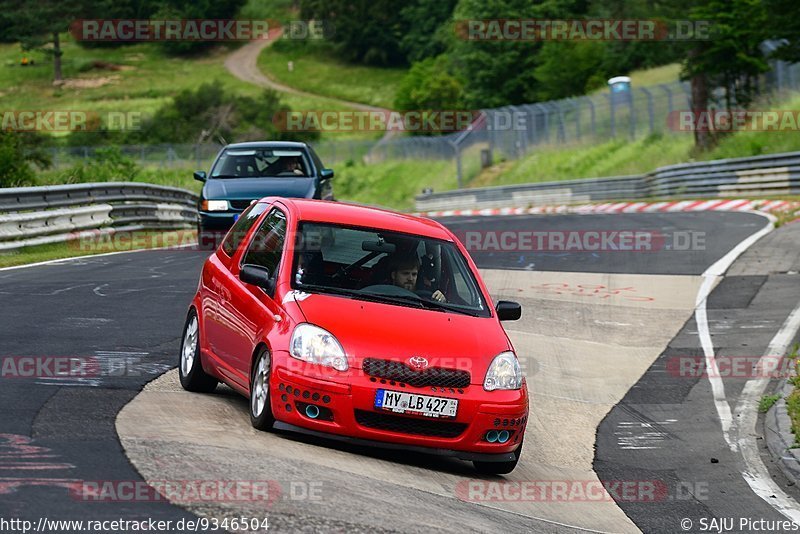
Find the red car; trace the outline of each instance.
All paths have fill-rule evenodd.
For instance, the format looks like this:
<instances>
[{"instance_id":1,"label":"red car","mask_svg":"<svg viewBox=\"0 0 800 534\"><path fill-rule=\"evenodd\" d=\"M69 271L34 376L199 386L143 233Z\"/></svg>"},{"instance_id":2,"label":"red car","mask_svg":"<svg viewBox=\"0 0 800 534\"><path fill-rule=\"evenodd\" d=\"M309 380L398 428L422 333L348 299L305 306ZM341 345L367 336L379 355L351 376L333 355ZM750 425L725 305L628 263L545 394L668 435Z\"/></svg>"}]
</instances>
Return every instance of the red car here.
<instances>
[{"instance_id":1,"label":"red car","mask_svg":"<svg viewBox=\"0 0 800 534\"><path fill-rule=\"evenodd\" d=\"M179 364L181 382L186 391L211 392L220 380L250 399L250 419L256 429L282 429L343 440L356 444L406 449L471 460L482 473L509 473L519 460L528 414L528 396L524 377L512 345L499 321L520 318L520 304L500 300L495 307L466 249L447 228L434 221L362 206L312 200L266 198L250 206L240 217L219 248L204 264L198 289L187 316Z\"/></svg>"}]
</instances>

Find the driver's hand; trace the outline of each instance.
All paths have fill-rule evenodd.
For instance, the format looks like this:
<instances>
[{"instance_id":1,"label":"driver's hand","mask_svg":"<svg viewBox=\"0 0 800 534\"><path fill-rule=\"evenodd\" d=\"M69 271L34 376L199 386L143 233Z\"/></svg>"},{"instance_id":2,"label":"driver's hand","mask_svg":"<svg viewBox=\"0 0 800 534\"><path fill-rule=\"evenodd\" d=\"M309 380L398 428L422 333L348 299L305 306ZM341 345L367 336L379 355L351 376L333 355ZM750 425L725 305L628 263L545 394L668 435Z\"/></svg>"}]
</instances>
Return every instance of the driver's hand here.
<instances>
[{"instance_id":1,"label":"driver's hand","mask_svg":"<svg viewBox=\"0 0 800 534\"><path fill-rule=\"evenodd\" d=\"M436 290L432 295L431 298L439 302L446 302L446 299L444 295L440 290Z\"/></svg>"}]
</instances>

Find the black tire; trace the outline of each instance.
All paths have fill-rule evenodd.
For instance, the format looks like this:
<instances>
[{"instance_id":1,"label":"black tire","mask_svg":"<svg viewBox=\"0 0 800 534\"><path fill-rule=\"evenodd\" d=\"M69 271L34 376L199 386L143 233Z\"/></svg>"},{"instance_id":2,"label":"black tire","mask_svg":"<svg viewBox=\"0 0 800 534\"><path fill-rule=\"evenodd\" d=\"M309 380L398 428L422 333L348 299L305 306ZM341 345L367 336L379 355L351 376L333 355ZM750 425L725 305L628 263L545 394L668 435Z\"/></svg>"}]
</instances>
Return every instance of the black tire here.
<instances>
[{"instance_id":1,"label":"black tire","mask_svg":"<svg viewBox=\"0 0 800 534\"><path fill-rule=\"evenodd\" d=\"M476 471L481 474L492 475L499 475L511 473L517 465L522 452L522 442L520 445L514 452L514 461L498 462L491 462L473 461L473 464Z\"/></svg>"},{"instance_id":2,"label":"black tire","mask_svg":"<svg viewBox=\"0 0 800 534\"><path fill-rule=\"evenodd\" d=\"M213 392L219 381L206 373L202 367L199 344L200 335L199 322L196 312L192 308L187 318L183 333L181 349L178 364L180 380L182 386L186 391L205 393Z\"/></svg>"},{"instance_id":3,"label":"black tire","mask_svg":"<svg viewBox=\"0 0 800 534\"><path fill-rule=\"evenodd\" d=\"M252 426L258 430L265 431L272 429L275 419L271 409L269 381L271 374L271 360L269 351L263 347L256 357L251 375L249 411Z\"/></svg>"}]
</instances>

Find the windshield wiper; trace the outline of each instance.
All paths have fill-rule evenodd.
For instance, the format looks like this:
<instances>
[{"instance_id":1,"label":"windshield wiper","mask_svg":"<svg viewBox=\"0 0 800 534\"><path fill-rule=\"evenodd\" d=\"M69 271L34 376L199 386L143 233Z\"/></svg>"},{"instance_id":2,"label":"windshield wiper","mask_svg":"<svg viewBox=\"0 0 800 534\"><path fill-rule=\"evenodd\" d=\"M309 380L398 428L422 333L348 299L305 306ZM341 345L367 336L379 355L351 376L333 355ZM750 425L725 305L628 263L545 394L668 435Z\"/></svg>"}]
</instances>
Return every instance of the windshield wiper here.
<instances>
[{"instance_id":1,"label":"windshield wiper","mask_svg":"<svg viewBox=\"0 0 800 534\"><path fill-rule=\"evenodd\" d=\"M318 285L310 284L298 284L297 289L299 291L326 293L352 298L360 296L358 294L353 292L353 291L341 288Z\"/></svg>"},{"instance_id":2,"label":"windshield wiper","mask_svg":"<svg viewBox=\"0 0 800 534\"><path fill-rule=\"evenodd\" d=\"M432 300L427 300L419 296L393 295L384 295L372 293L361 293L389 302L399 303L418 304L418 307L423 307L427 309L441 311L449 311L475 317L479 316L474 313L440 302Z\"/></svg>"}]
</instances>

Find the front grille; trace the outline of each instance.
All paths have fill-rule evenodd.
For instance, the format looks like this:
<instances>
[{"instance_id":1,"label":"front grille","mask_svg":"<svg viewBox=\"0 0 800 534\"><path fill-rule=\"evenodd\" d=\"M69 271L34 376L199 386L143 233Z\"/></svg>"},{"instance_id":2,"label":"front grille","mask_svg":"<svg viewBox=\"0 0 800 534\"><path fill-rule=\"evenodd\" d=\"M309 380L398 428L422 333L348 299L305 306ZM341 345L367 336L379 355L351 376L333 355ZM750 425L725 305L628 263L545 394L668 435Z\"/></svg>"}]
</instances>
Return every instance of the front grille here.
<instances>
[{"instance_id":1,"label":"front grille","mask_svg":"<svg viewBox=\"0 0 800 534\"><path fill-rule=\"evenodd\" d=\"M229 200L232 209L242 211L246 209L252 202L252 200Z\"/></svg>"},{"instance_id":2,"label":"front grille","mask_svg":"<svg viewBox=\"0 0 800 534\"><path fill-rule=\"evenodd\" d=\"M464 423L460 423L425 419L420 419L386 414L361 410L354 410L357 423L362 426L401 433L434 437L453 438L458 436L464 432L468 425Z\"/></svg>"},{"instance_id":3,"label":"front grille","mask_svg":"<svg viewBox=\"0 0 800 534\"><path fill-rule=\"evenodd\" d=\"M373 377L401 382L417 387L433 386L455 388L467 388L470 383L470 373L466 371L441 368L430 368L420 371L415 370L401 362L368 358L363 360L362 369L368 375Z\"/></svg>"}]
</instances>

